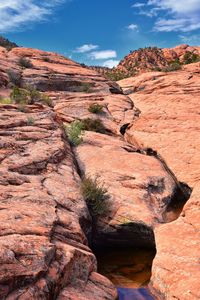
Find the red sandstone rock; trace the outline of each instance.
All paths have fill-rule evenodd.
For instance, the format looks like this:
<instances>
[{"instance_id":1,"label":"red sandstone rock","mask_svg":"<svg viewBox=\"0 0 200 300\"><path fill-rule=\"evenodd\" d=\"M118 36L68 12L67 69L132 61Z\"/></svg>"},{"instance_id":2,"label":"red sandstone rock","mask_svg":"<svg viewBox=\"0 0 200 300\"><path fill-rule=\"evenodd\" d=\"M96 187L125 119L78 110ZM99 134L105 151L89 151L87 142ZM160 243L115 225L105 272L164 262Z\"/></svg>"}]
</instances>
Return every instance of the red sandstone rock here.
<instances>
[{"instance_id":1,"label":"red sandstone rock","mask_svg":"<svg viewBox=\"0 0 200 300\"><path fill-rule=\"evenodd\" d=\"M141 111L140 117L131 124L126 132L126 139L139 149L152 148L156 150L166 162L169 167L174 171L180 181L187 183L194 189L191 198L185 206L183 212L177 221L157 227L155 234L157 254L153 264L151 283L152 290L158 295L158 299L167 299L194 300L200 298L199 289L200 276L199 259L200 251L199 218L200 208L199 191L200 171L199 164L200 158L198 150L200 146L200 121L199 98L200 82L199 71L200 65L198 63L185 66L183 71L168 73L150 73L141 75L135 78L130 78L119 82L122 87L130 92L135 91L130 97Z\"/></svg>"}]
</instances>

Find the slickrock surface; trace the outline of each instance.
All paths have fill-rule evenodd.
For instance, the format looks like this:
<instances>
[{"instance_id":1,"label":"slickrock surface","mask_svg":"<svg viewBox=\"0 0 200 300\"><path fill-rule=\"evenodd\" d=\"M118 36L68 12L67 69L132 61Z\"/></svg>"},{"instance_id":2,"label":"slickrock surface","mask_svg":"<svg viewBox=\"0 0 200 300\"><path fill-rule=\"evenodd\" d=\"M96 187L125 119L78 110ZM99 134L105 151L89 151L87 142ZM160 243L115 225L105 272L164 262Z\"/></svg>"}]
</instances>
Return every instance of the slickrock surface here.
<instances>
[{"instance_id":1,"label":"slickrock surface","mask_svg":"<svg viewBox=\"0 0 200 300\"><path fill-rule=\"evenodd\" d=\"M0 95L4 97L10 96L11 86L7 72L11 69L21 75L21 87L32 86L49 95L53 102L51 108L38 102L33 105L22 106L11 104L0 104L0 215L0 296L7 300L51 299L74 300L113 300L117 297L115 288L110 281L97 273L96 258L89 248L88 238L97 244L101 243L154 246L154 228L165 221L165 214L170 206L184 199L183 191L176 178L164 162L153 153L138 147L138 143L131 145L124 141L123 135L126 131L128 125L137 123L140 112L129 97L123 95L119 86L103 78L97 73L59 55L37 50L22 48L15 48L10 51L0 48ZM86 175L94 177L99 174L110 195L109 214L92 224L92 219L80 191L81 180ZM75 149L70 146L63 128L63 123L70 124L73 120L89 118L101 119L106 129L105 134L85 132L82 144ZM88 109L91 103L99 103L103 105L103 113L99 115L89 113ZM19 57L29 58L34 66L25 69L19 65ZM133 142L131 133L129 141Z\"/></svg>"},{"instance_id":2,"label":"slickrock surface","mask_svg":"<svg viewBox=\"0 0 200 300\"><path fill-rule=\"evenodd\" d=\"M151 284L153 289L157 291L161 299L178 299L182 300L199 299L200 267L199 263L200 253L200 226L199 222L200 208L199 186L200 178L200 167L199 163L200 159L199 151L200 147L200 108L199 104L200 98L200 63L185 66L183 71L168 73L150 73L141 75L135 78L129 78L118 83L129 93L133 93L129 95L141 112L140 117L131 124L126 132L126 139L139 148L152 148L157 151L166 162L169 167L173 170L179 180L188 184L194 189L191 199L187 203L181 216L177 221L164 225L158 227L155 232L157 254L153 264L153 270Z\"/></svg>"}]
</instances>

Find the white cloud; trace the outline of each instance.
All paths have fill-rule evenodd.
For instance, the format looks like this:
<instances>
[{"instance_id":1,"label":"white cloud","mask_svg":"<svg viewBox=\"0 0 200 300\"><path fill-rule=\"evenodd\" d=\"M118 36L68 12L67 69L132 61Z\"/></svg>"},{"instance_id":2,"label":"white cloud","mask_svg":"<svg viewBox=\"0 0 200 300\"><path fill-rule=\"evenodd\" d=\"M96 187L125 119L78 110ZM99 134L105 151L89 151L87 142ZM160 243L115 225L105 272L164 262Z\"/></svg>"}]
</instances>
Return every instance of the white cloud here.
<instances>
[{"instance_id":1,"label":"white cloud","mask_svg":"<svg viewBox=\"0 0 200 300\"><path fill-rule=\"evenodd\" d=\"M98 60L105 59L116 58L117 56L117 54L115 50L103 50L101 51L95 51L90 53L89 56L92 60Z\"/></svg>"},{"instance_id":2,"label":"white cloud","mask_svg":"<svg viewBox=\"0 0 200 300\"><path fill-rule=\"evenodd\" d=\"M159 11L166 11L170 17L158 19L155 23L154 30L157 31L161 31L165 32L176 31L188 32L193 30L200 29L200 0L183 0L179 1L175 0L149 0L147 4L149 6L153 6L152 10L153 9Z\"/></svg>"},{"instance_id":3,"label":"white cloud","mask_svg":"<svg viewBox=\"0 0 200 300\"><path fill-rule=\"evenodd\" d=\"M180 31L185 32L189 32L193 30L200 29L200 20L195 22L188 18L179 18L175 19L175 18L173 19L161 19L157 21L156 22L154 27L155 31L162 32Z\"/></svg>"},{"instance_id":4,"label":"white cloud","mask_svg":"<svg viewBox=\"0 0 200 300\"><path fill-rule=\"evenodd\" d=\"M102 65L104 67L112 68L117 66L118 65L120 61L118 60L111 60L113 59L105 61Z\"/></svg>"},{"instance_id":5,"label":"white cloud","mask_svg":"<svg viewBox=\"0 0 200 300\"><path fill-rule=\"evenodd\" d=\"M129 24L131 25L127 26L127 28L133 31L140 31L138 29L138 25L136 24Z\"/></svg>"},{"instance_id":6,"label":"white cloud","mask_svg":"<svg viewBox=\"0 0 200 300\"><path fill-rule=\"evenodd\" d=\"M24 26L34 22L37 22L47 20L47 16L53 14L53 8L58 5L68 0L52 0L48 1L46 0L42 2L37 0L1 0L0 5L0 32L10 32L19 29L24 28Z\"/></svg>"},{"instance_id":7,"label":"white cloud","mask_svg":"<svg viewBox=\"0 0 200 300\"><path fill-rule=\"evenodd\" d=\"M133 8L140 8L146 5L144 4L146 3L142 3L138 2L132 5Z\"/></svg>"},{"instance_id":8,"label":"white cloud","mask_svg":"<svg viewBox=\"0 0 200 300\"><path fill-rule=\"evenodd\" d=\"M79 47L76 48L75 52L80 53L84 53L89 52L98 48L100 47L97 45L90 44L86 44L84 45L83 45Z\"/></svg>"}]
</instances>

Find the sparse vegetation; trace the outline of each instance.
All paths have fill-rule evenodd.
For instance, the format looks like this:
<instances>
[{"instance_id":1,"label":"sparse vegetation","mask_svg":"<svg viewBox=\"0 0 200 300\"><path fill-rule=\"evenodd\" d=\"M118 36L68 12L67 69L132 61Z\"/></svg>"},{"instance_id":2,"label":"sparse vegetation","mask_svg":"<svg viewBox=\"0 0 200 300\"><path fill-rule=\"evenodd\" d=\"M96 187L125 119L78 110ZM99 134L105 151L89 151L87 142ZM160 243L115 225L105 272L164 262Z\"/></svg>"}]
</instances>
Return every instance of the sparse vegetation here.
<instances>
[{"instance_id":1,"label":"sparse vegetation","mask_svg":"<svg viewBox=\"0 0 200 300\"><path fill-rule=\"evenodd\" d=\"M5 38L1 36L0 37L0 46L4 47L5 48L9 51L13 48L18 47L18 45L16 43L12 42Z\"/></svg>"},{"instance_id":2,"label":"sparse vegetation","mask_svg":"<svg viewBox=\"0 0 200 300\"><path fill-rule=\"evenodd\" d=\"M29 104L29 94L27 90L19 88L20 87L15 86L15 88L14 86L10 95L11 100L17 104Z\"/></svg>"},{"instance_id":3,"label":"sparse vegetation","mask_svg":"<svg viewBox=\"0 0 200 300\"><path fill-rule=\"evenodd\" d=\"M197 54L189 51L187 52L186 52L183 59L183 63L186 64L194 63L200 61L200 56Z\"/></svg>"},{"instance_id":4,"label":"sparse vegetation","mask_svg":"<svg viewBox=\"0 0 200 300\"><path fill-rule=\"evenodd\" d=\"M97 103L93 103L89 106L88 111L95 114L99 114L103 112L103 105Z\"/></svg>"},{"instance_id":5,"label":"sparse vegetation","mask_svg":"<svg viewBox=\"0 0 200 300\"><path fill-rule=\"evenodd\" d=\"M23 68L32 68L33 66L33 65L30 60L24 57L21 57L18 62L19 65Z\"/></svg>"},{"instance_id":6,"label":"sparse vegetation","mask_svg":"<svg viewBox=\"0 0 200 300\"><path fill-rule=\"evenodd\" d=\"M170 65L166 67L161 70L161 71L166 72L171 72L176 71L182 69L182 65L181 67L180 63L174 62L170 64L168 64Z\"/></svg>"},{"instance_id":7,"label":"sparse vegetation","mask_svg":"<svg viewBox=\"0 0 200 300\"><path fill-rule=\"evenodd\" d=\"M0 104L11 104L14 102L9 98L7 98L0 96Z\"/></svg>"},{"instance_id":8,"label":"sparse vegetation","mask_svg":"<svg viewBox=\"0 0 200 300\"><path fill-rule=\"evenodd\" d=\"M106 129L104 125L100 119L95 119L87 118L82 120L83 128L84 130L88 131L92 131L102 133L106 133Z\"/></svg>"},{"instance_id":9,"label":"sparse vegetation","mask_svg":"<svg viewBox=\"0 0 200 300\"><path fill-rule=\"evenodd\" d=\"M82 122L78 120L77 120L68 125L64 124L64 128L66 135L67 135L70 142L73 146L77 146L82 143L83 140L84 126Z\"/></svg>"},{"instance_id":10,"label":"sparse vegetation","mask_svg":"<svg viewBox=\"0 0 200 300\"><path fill-rule=\"evenodd\" d=\"M110 195L109 195L107 190L104 185L100 183L99 178L100 177L96 177L93 179L90 177L86 177L82 182L81 188L82 194L87 204L91 214L94 218L96 218L107 213L109 207L108 206L108 200L110 199Z\"/></svg>"},{"instance_id":11,"label":"sparse vegetation","mask_svg":"<svg viewBox=\"0 0 200 300\"><path fill-rule=\"evenodd\" d=\"M16 103L19 104L25 104L23 105L29 104L33 104L37 102L41 102L45 104L46 105L51 106L52 104L52 102L50 98L46 95L41 93L32 87L28 86L25 88L20 88L16 86L14 86L10 95L11 100Z\"/></svg>"},{"instance_id":12,"label":"sparse vegetation","mask_svg":"<svg viewBox=\"0 0 200 300\"><path fill-rule=\"evenodd\" d=\"M35 121L36 120L32 117L28 117L27 120L27 125L30 126L34 125Z\"/></svg>"},{"instance_id":13,"label":"sparse vegetation","mask_svg":"<svg viewBox=\"0 0 200 300\"><path fill-rule=\"evenodd\" d=\"M8 70L7 72L9 79L9 81L14 85L18 87L22 86L21 85L22 75L20 72L12 70L12 69Z\"/></svg>"}]
</instances>

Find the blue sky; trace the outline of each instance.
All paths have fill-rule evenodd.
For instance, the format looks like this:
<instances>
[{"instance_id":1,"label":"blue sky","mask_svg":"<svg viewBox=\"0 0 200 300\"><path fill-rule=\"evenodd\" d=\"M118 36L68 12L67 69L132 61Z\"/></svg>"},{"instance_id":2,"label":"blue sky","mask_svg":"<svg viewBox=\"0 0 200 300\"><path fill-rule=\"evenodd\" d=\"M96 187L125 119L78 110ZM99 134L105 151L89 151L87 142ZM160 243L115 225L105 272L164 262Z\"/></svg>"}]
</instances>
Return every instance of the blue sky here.
<instances>
[{"instance_id":1,"label":"blue sky","mask_svg":"<svg viewBox=\"0 0 200 300\"><path fill-rule=\"evenodd\" d=\"M92 65L113 66L121 59L132 50L147 46L172 47L181 43L187 43L193 45L200 45L200 0L88 0L45 0L41 1L37 0L0 0L0 33L19 45L57 52L80 62Z\"/></svg>"}]
</instances>

